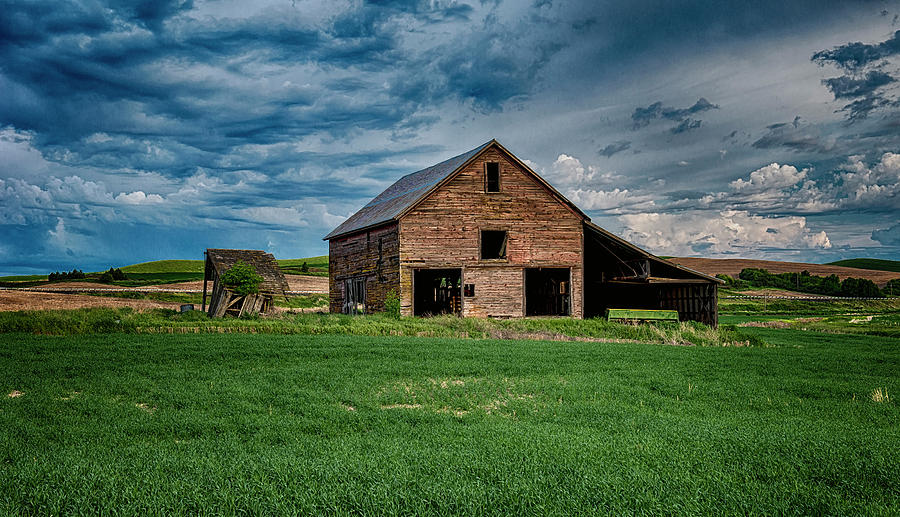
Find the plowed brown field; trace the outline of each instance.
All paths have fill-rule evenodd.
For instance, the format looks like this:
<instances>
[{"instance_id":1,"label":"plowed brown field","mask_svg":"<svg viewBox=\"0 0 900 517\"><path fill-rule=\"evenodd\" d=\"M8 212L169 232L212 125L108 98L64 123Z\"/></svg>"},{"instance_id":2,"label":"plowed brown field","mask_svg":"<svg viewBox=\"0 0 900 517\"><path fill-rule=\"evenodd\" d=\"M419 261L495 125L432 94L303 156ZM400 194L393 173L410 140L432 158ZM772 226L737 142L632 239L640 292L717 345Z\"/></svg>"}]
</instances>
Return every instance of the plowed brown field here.
<instances>
[{"instance_id":1,"label":"plowed brown field","mask_svg":"<svg viewBox=\"0 0 900 517\"><path fill-rule=\"evenodd\" d=\"M139 311L154 308L163 308L178 309L181 304L143 299L131 299L72 294L47 293L11 290L0 290L0 311L41 310L74 309L96 307L131 307Z\"/></svg>"},{"instance_id":2,"label":"plowed brown field","mask_svg":"<svg viewBox=\"0 0 900 517\"><path fill-rule=\"evenodd\" d=\"M41 286L62 291L72 290L72 294L11 290L0 290L0 311L37 310L71 309L95 307L131 307L139 311L153 308L166 308L177 309L181 304L170 302L162 302L144 299L132 299L78 294L78 290L93 289L110 289L116 287L111 285L86 282L69 283L63 282ZM286 275L290 291L296 291L328 294L328 277ZM164 289L203 290L203 281L140 287L141 290L157 288Z\"/></svg>"},{"instance_id":3,"label":"plowed brown field","mask_svg":"<svg viewBox=\"0 0 900 517\"><path fill-rule=\"evenodd\" d=\"M826 276L834 274L843 279L848 277L863 278L868 279L883 287L889 280L900 277L900 273L852 268L839 266L794 262L786 262L748 259L719 259L697 258L671 258L670 261L709 275L726 274L736 278L742 269L749 268L765 269L772 273L780 273L809 271L811 275Z\"/></svg>"}]
</instances>

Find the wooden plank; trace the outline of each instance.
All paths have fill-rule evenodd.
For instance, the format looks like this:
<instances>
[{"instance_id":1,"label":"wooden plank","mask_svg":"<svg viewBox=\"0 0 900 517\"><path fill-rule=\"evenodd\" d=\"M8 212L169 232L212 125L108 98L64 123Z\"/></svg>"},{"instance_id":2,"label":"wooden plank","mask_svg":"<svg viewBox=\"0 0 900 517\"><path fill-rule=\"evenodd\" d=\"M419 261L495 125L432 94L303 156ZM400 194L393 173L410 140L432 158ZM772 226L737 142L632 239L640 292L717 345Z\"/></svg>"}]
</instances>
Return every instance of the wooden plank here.
<instances>
[{"instance_id":1,"label":"wooden plank","mask_svg":"<svg viewBox=\"0 0 900 517\"><path fill-rule=\"evenodd\" d=\"M660 320L679 321L679 313L675 310L659 310L637 309L622 309L612 308L607 310L606 316L608 320L624 319L625 320Z\"/></svg>"}]
</instances>

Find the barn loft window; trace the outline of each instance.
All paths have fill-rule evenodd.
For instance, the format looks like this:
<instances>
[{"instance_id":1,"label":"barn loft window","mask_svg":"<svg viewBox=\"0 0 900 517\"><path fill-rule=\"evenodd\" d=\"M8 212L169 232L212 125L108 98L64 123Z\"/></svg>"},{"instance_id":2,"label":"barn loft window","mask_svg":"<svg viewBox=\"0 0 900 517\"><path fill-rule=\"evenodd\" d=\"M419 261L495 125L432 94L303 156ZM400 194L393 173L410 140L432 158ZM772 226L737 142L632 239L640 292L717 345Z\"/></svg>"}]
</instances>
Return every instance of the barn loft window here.
<instances>
[{"instance_id":1,"label":"barn loft window","mask_svg":"<svg viewBox=\"0 0 900 517\"><path fill-rule=\"evenodd\" d=\"M500 192L500 180L499 163L493 162L487 162L485 165L485 192Z\"/></svg>"},{"instance_id":2,"label":"barn loft window","mask_svg":"<svg viewBox=\"0 0 900 517\"><path fill-rule=\"evenodd\" d=\"M488 230L481 230L481 260L502 259L506 259L507 247L508 235L506 231Z\"/></svg>"}]
</instances>

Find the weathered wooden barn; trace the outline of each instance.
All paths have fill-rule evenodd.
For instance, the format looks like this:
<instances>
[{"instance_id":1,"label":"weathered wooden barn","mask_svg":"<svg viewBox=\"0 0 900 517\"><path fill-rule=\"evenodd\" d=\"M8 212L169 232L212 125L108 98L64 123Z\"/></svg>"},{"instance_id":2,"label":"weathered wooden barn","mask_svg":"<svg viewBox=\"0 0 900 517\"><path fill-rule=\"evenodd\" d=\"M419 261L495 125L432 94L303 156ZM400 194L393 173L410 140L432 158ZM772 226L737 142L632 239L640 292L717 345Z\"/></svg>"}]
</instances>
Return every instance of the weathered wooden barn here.
<instances>
[{"instance_id":1,"label":"weathered wooden barn","mask_svg":"<svg viewBox=\"0 0 900 517\"><path fill-rule=\"evenodd\" d=\"M285 297L288 289L288 284L273 255L260 250L214 249L207 249L204 254L205 258L202 310L206 310L208 281L214 282L207 313L211 317L220 317L227 315L240 316L247 313L267 313L273 309L274 297L279 295ZM243 296L226 287L221 280L221 276L239 261L241 261L253 267L263 279L259 286L259 292Z\"/></svg>"},{"instance_id":2,"label":"weathered wooden barn","mask_svg":"<svg viewBox=\"0 0 900 517\"><path fill-rule=\"evenodd\" d=\"M349 313L382 311L388 292L399 294L402 315L431 315L443 313L487 317L556 316L590 317L602 315L609 308L676 309L682 319L717 324L717 279L677 265L657 257L591 223L588 216L494 139L475 149L399 179L325 237L329 241L330 311Z\"/></svg>"}]
</instances>

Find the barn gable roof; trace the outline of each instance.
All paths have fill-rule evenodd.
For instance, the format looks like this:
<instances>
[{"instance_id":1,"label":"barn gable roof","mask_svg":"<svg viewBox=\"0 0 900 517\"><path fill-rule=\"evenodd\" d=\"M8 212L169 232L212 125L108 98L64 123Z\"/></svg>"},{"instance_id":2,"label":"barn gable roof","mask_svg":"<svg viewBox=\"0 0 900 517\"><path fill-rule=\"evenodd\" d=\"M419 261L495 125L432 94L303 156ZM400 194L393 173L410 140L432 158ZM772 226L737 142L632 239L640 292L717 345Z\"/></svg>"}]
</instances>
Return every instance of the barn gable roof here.
<instances>
[{"instance_id":1,"label":"barn gable roof","mask_svg":"<svg viewBox=\"0 0 900 517\"><path fill-rule=\"evenodd\" d=\"M206 249L207 267L211 266L219 277L236 263L241 261L254 267L256 271L263 279L259 287L261 293L274 295L278 294L285 295L289 287L285 277L272 254L259 250L225 249Z\"/></svg>"},{"instance_id":2,"label":"barn gable roof","mask_svg":"<svg viewBox=\"0 0 900 517\"><path fill-rule=\"evenodd\" d=\"M398 219L417 205L442 184L447 182L459 172L471 161L492 145L498 148L511 158L538 181L541 185L585 220L590 220L585 214L532 170L493 139L469 151L422 170L404 176L397 181L323 238L327 240L377 226Z\"/></svg>"}]
</instances>

